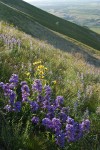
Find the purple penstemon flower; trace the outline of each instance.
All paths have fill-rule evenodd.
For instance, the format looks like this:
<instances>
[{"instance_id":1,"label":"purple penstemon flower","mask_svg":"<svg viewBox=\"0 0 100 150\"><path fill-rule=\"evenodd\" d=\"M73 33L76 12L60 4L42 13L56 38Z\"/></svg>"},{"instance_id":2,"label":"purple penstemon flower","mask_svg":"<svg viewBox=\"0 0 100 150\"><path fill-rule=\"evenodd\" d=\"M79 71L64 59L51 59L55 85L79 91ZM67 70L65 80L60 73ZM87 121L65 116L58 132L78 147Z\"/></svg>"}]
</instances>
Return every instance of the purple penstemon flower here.
<instances>
[{"instance_id":1,"label":"purple penstemon flower","mask_svg":"<svg viewBox=\"0 0 100 150\"><path fill-rule=\"evenodd\" d=\"M32 86L32 90L40 93L42 92L42 84L40 80L38 79L36 80L35 80Z\"/></svg>"},{"instance_id":2,"label":"purple penstemon flower","mask_svg":"<svg viewBox=\"0 0 100 150\"><path fill-rule=\"evenodd\" d=\"M38 124L39 122L39 117L35 116L31 119L31 120L33 124Z\"/></svg>"},{"instance_id":3,"label":"purple penstemon flower","mask_svg":"<svg viewBox=\"0 0 100 150\"><path fill-rule=\"evenodd\" d=\"M55 117L55 113L54 112L50 112L46 114L46 118L53 119Z\"/></svg>"},{"instance_id":4,"label":"purple penstemon flower","mask_svg":"<svg viewBox=\"0 0 100 150\"><path fill-rule=\"evenodd\" d=\"M72 124L73 126L74 122L74 118L73 120L72 118L68 116L66 121L68 124Z\"/></svg>"},{"instance_id":5,"label":"purple penstemon flower","mask_svg":"<svg viewBox=\"0 0 100 150\"><path fill-rule=\"evenodd\" d=\"M30 95L30 90L27 84L23 84L21 88L22 94L22 102L26 102L24 101L28 102L28 98Z\"/></svg>"},{"instance_id":6,"label":"purple penstemon flower","mask_svg":"<svg viewBox=\"0 0 100 150\"><path fill-rule=\"evenodd\" d=\"M18 77L18 75L14 74L12 74L11 78L9 80L10 83L14 83L17 84L19 80Z\"/></svg>"},{"instance_id":7,"label":"purple penstemon flower","mask_svg":"<svg viewBox=\"0 0 100 150\"><path fill-rule=\"evenodd\" d=\"M4 89L4 94L5 96L9 96L11 92L11 90L9 86L9 83L4 84L2 86L3 91Z\"/></svg>"},{"instance_id":8,"label":"purple penstemon flower","mask_svg":"<svg viewBox=\"0 0 100 150\"><path fill-rule=\"evenodd\" d=\"M48 109L49 105L50 107L50 102L46 100L42 102L42 108L44 109Z\"/></svg>"},{"instance_id":9,"label":"purple penstemon flower","mask_svg":"<svg viewBox=\"0 0 100 150\"><path fill-rule=\"evenodd\" d=\"M67 115L63 112L60 112L58 115L58 116L62 123L65 123L67 119Z\"/></svg>"},{"instance_id":10,"label":"purple penstemon flower","mask_svg":"<svg viewBox=\"0 0 100 150\"><path fill-rule=\"evenodd\" d=\"M63 104L64 100L63 96L57 96L57 97L55 101L55 106L58 107L59 107Z\"/></svg>"},{"instance_id":11,"label":"purple penstemon flower","mask_svg":"<svg viewBox=\"0 0 100 150\"><path fill-rule=\"evenodd\" d=\"M66 135L68 142L74 142L75 141L74 134L75 136L74 125L71 124L67 124L66 127Z\"/></svg>"},{"instance_id":12,"label":"purple penstemon flower","mask_svg":"<svg viewBox=\"0 0 100 150\"><path fill-rule=\"evenodd\" d=\"M12 110L11 105L9 105L8 104L3 108L7 111L10 112Z\"/></svg>"},{"instance_id":13,"label":"purple penstemon flower","mask_svg":"<svg viewBox=\"0 0 100 150\"><path fill-rule=\"evenodd\" d=\"M84 120L81 124L81 127L83 131L88 132L89 132L90 127L90 123L89 119Z\"/></svg>"},{"instance_id":14,"label":"purple penstemon flower","mask_svg":"<svg viewBox=\"0 0 100 150\"><path fill-rule=\"evenodd\" d=\"M37 97L37 101L38 103L42 103L44 101L44 97L42 95L38 95Z\"/></svg>"},{"instance_id":15,"label":"purple penstemon flower","mask_svg":"<svg viewBox=\"0 0 100 150\"><path fill-rule=\"evenodd\" d=\"M62 148L64 147L65 143L65 133L64 133L61 131L57 133L55 139L56 140L56 144Z\"/></svg>"},{"instance_id":16,"label":"purple penstemon flower","mask_svg":"<svg viewBox=\"0 0 100 150\"><path fill-rule=\"evenodd\" d=\"M14 103L14 106L13 111L18 112L22 111L21 110L21 103L22 102L18 101Z\"/></svg>"},{"instance_id":17,"label":"purple penstemon flower","mask_svg":"<svg viewBox=\"0 0 100 150\"><path fill-rule=\"evenodd\" d=\"M59 119L57 118L53 118L52 121L52 129L56 132L61 129L61 123Z\"/></svg>"},{"instance_id":18,"label":"purple penstemon flower","mask_svg":"<svg viewBox=\"0 0 100 150\"><path fill-rule=\"evenodd\" d=\"M33 112L38 110L39 108L39 106L37 102L36 101L32 101L31 103L30 101L30 105L31 109Z\"/></svg>"},{"instance_id":19,"label":"purple penstemon flower","mask_svg":"<svg viewBox=\"0 0 100 150\"><path fill-rule=\"evenodd\" d=\"M83 134L82 127L81 129L81 124L80 124L76 122L74 124L74 129L75 133L74 137L75 135L75 141L80 140L78 139L82 138Z\"/></svg>"},{"instance_id":20,"label":"purple penstemon flower","mask_svg":"<svg viewBox=\"0 0 100 150\"><path fill-rule=\"evenodd\" d=\"M52 128L52 121L48 118L43 118L42 121L42 125L43 125L47 128Z\"/></svg>"},{"instance_id":21,"label":"purple penstemon flower","mask_svg":"<svg viewBox=\"0 0 100 150\"><path fill-rule=\"evenodd\" d=\"M10 97L9 103L12 105L13 105L15 100L16 96L15 92L11 90L9 97Z\"/></svg>"}]
</instances>

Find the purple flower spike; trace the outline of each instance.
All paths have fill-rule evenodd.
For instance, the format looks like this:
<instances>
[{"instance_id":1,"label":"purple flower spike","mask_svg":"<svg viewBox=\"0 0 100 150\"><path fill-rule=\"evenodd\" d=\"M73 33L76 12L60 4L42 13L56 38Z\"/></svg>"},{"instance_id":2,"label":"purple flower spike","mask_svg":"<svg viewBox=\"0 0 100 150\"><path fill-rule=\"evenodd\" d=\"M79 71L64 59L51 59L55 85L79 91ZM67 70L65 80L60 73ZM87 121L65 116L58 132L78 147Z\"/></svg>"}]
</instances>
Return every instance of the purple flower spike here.
<instances>
[{"instance_id":1,"label":"purple flower spike","mask_svg":"<svg viewBox=\"0 0 100 150\"><path fill-rule=\"evenodd\" d=\"M14 103L15 97L16 99L16 93L15 95L14 91L11 90L10 97L10 101L9 101L12 106Z\"/></svg>"},{"instance_id":2,"label":"purple flower spike","mask_svg":"<svg viewBox=\"0 0 100 150\"><path fill-rule=\"evenodd\" d=\"M39 122L39 117L34 116L31 120L33 124L38 124Z\"/></svg>"},{"instance_id":3,"label":"purple flower spike","mask_svg":"<svg viewBox=\"0 0 100 150\"><path fill-rule=\"evenodd\" d=\"M39 106L37 102L35 101L34 101L30 103L30 106L33 112L38 110Z\"/></svg>"},{"instance_id":4,"label":"purple flower spike","mask_svg":"<svg viewBox=\"0 0 100 150\"><path fill-rule=\"evenodd\" d=\"M72 118L68 116L67 121L68 124L72 124L73 126L74 122L74 118L73 120Z\"/></svg>"},{"instance_id":5,"label":"purple flower spike","mask_svg":"<svg viewBox=\"0 0 100 150\"><path fill-rule=\"evenodd\" d=\"M51 95L51 89L49 85L48 85L44 87L45 91L46 96L47 95Z\"/></svg>"},{"instance_id":6,"label":"purple flower spike","mask_svg":"<svg viewBox=\"0 0 100 150\"><path fill-rule=\"evenodd\" d=\"M17 112L20 112L21 110L21 103L22 102L18 101L14 104L14 109L13 110Z\"/></svg>"},{"instance_id":7,"label":"purple flower spike","mask_svg":"<svg viewBox=\"0 0 100 150\"><path fill-rule=\"evenodd\" d=\"M32 90L35 91L36 91L40 93L42 92L42 85L40 80L38 79L36 80L35 80L33 85L32 86Z\"/></svg>"},{"instance_id":8,"label":"purple flower spike","mask_svg":"<svg viewBox=\"0 0 100 150\"><path fill-rule=\"evenodd\" d=\"M42 119L42 125L43 125L47 128L52 128L52 122L49 118L46 118Z\"/></svg>"},{"instance_id":9,"label":"purple flower spike","mask_svg":"<svg viewBox=\"0 0 100 150\"><path fill-rule=\"evenodd\" d=\"M60 120L64 123L65 123L67 119L67 115L63 112L60 112L59 115Z\"/></svg>"},{"instance_id":10,"label":"purple flower spike","mask_svg":"<svg viewBox=\"0 0 100 150\"><path fill-rule=\"evenodd\" d=\"M28 98L30 94L30 92L29 94L30 90L27 84L25 84L21 87L22 95L22 102L25 102L26 101L27 103L28 99Z\"/></svg>"},{"instance_id":11,"label":"purple flower spike","mask_svg":"<svg viewBox=\"0 0 100 150\"><path fill-rule=\"evenodd\" d=\"M75 136L74 126L70 124L67 124L66 127L66 135L68 142L74 142L75 141L74 134Z\"/></svg>"},{"instance_id":12,"label":"purple flower spike","mask_svg":"<svg viewBox=\"0 0 100 150\"><path fill-rule=\"evenodd\" d=\"M4 95L6 96L9 96L11 94L11 90L9 86L9 83L6 83L5 85L4 83L2 87L4 91Z\"/></svg>"},{"instance_id":13,"label":"purple flower spike","mask_svg":"<svg viewBox=\"0 0 100 150\"><path fill-rule=\"evenodd\" d=\"M14 74L12 74L11 78L9 80L10 83L14 83L17 84L18 82L18 75Z\"/></svg>"},{"instance_id":14,"label":"purple flower spike","mask_svg":"<svg viewBox=\"0 0 100 150\"><path fill-rule=\"evenodd\" d=\"M61 128L61 123L59 119L57 118L53 118L52 121L52 127L55 132L59 131Z\"/></svg>"},{"instance_id":15,"label":"purple flower spike","mask_svg":"<svg viewBox=\"0 0 100 150\"><path fill-rule=\"evenodd\" d=\"M10 112L11 110L11 105L7 105L3 108L7 111Z\"/></svg>"},{"instance_id":16,"label":"purple flower spike","mask_svg":"<svg viewBox=\"0 0 100 150\"><path fill-rule=\"evenodd\" d=\"M90 128L90 121L87 119L83 121L81 125L82 130L88 132Z\"/></svg>"},{"instance_id":17,"label":"purple flower spike","mask_svg":"<svg viewBox=\"0 0 100 150\"><path fill-rule=\"evenodd\" d=\"M56 107L58 107L63 104L64 100L63 96L57 96L56 101L55 99L55 103Z\"/></svg>"},{"instance_id":18,"label":"purple flower spike","mask_svg":"<svg viewBox=\"0 0 100 150\"><path fill-rule=\"evenodd\" d=\"M56 139L56 144L59 146L63 148L65 143L65 134L61 132L59 132L58 135L57 134L55 141Z\"/></svg>"}]
</instances>

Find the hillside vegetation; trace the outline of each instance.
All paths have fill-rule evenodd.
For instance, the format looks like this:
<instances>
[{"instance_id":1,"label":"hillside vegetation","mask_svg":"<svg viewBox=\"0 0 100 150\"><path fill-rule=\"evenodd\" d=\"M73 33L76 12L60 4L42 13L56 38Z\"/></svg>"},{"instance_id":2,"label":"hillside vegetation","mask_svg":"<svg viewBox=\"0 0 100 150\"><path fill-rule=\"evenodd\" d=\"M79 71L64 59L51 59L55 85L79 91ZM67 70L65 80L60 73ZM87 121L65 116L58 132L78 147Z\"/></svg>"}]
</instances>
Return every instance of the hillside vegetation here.
<instances>
[{"instance_id":1,"label":"hillside vegetation","mask_svg":"<svg viewBox=\"0 0 100 150\"><path fill-rule=\"evenodd\" d=\"M96 34L93 32L64 20L49 14L43 11L20 0L0 0L0 150L91 150L100 150L100 75L100 50L100 35Z\"/></svg>"},{"instance_id":2,"label":"hillside vegetation","mask_svg":"<svg viewBox=\"0 0 100 150\"><path fill-rule=\"evenodd\" d=\"M45 39L48 30L44 29L47 28L60 33L64 35L66 35L83 43L98 50L100 50L100 35L93 32L92 31L77 25L50 14L27 3L23 1L19 0L0 0L0 16L1 20L5 20L12 23L25 32L27 32L27 33L37 37L38 38L47 40ZM39 26L42 25L42 32L43 34L40 33L39 30L38 26ZM34 26L37 31L35 35L34 31ZM47 39L49 42L51 41ZM8 12L10 13L7 13Z\"/></svg>"},{"instance_id":3,"label":"hillside vegetation","mask_svg":"<svg viewBox=\"0 0 100 150\"><path fill-rule=\"evenodd\" d=\"M62 95L65 100L64 105L68 110L68 114L76 121L80 122L85 119L89 119L91 123L89 134L86 134L83 138L76 142L66 143L64 148L60 148L55 144L54 135L51 136L50 131L44 133L44 128L40 129L37 125L35 129L34 126L31 122L31 119L34 114L29 113L29 109L28 104L23 104L23 108L21 112L9 112L5 111L4 106L8 104L8 97L3 96L3 92L1 88L0 89L0 140L0 148L10 150L17 150L20 148L24 150L44 150L48 149L53 150L65 149L72 150L78 150L82 149L89 150L96 150L100 148L99 137L100 139L100 123L99 119L100 113L100 69L97 67L86 62L83 56L79 53L71 53L71 54L55 48L44 41L40 41L16 29L11 25L9 25L3 22L0 22L0 82L8 83L8 81L12 74L17 74L19 77L19 81L26 81L30 88L32 83L34 79L40 79L43 85L50 85L52 92L52 98L56 98L57 95ZM16 88L17 99L21 101L20 85ZM95 52L98 56L100 56L96 50ZM41 68L46 68L46 70L41 70ZM91 54L92 56L92 51L90 51ZM40 117L42 117L41 114L40 112Z\"/></svg>"}]
</instances>

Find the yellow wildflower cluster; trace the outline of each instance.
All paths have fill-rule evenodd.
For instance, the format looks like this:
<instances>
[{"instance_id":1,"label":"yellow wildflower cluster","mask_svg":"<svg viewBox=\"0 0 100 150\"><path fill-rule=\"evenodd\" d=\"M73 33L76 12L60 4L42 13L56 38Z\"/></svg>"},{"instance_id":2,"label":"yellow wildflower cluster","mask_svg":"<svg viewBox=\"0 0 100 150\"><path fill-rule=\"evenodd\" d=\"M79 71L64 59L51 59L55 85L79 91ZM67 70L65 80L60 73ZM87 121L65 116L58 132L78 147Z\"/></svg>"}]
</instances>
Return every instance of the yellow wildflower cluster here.
<instances>
[{"instance_id":1,"label":"yellow wildflower cluster","mask_svg":"<svg viewBox=\"0 0 100 150\"><path fill-rule=\"evenodd\" d=\"M26 76L29 77L31 75L30 72L25 72Z\"/></svg>"},{"instance_id":2,"label":"yellow wildflower cluster","mask_svg":"<svg viewBox=\"0 0 100 150\"><path fill-rule=\"evenodd\" d=\"M38 62L34 62L33 64L35 67L36 75L40 76L39 77L39 78L44 79L47 68L41 64L41 61L36 61Z\"/></svg>"},{"instance_id":3,"label":"yellow wildflower cluster","mask_svg":"<svg viewBox=\"0 0 100 150\"><path fill-rule=\"evenodd\" d=\"M38 62L34 62L33 65L37 65L41 64L41 61L36 61Z\"/></svg>"}]
</instances>

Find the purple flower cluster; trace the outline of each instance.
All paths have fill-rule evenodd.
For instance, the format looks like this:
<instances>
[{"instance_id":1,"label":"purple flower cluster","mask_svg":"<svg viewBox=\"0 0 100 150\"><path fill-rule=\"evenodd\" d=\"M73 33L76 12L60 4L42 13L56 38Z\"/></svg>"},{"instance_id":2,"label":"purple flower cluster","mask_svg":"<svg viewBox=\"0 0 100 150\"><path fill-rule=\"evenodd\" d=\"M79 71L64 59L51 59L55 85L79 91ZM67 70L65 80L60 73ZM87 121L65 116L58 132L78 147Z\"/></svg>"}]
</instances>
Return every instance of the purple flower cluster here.
<instances>
[{"instance_id":1,"label":"purple flower cluster","mask_svg":"<svg viewBox=\"0 0 100 150\"><path fill-rule=\"evenodd\" d=\"M82 135L86 132L89 132L90 126L90 121L87 119L82 122L83 123L78 123L73 120L75 119L71 119L73 118L68 117L66 127L66 135L68 142L73 142L78 140L84 136Z\"/></svg>"},{"instance_id":2,"label":"purple flower cluster","mask_svg":"<svg viewBox=\"0 0 100 150\"><path fill-rule=\"evenodd\" d=\"M14 37L3 34L0 34L0 40L3 41L6 46L10 49L12 49L16 46L17 46L19 50L20 48L21 43L20 39L17 39Z\"/></svg>"},{"instance_id":3,"label":"purple flower cluster","mask_svg":"<svg viewBox=\"0 0 100 150\"><path fill-rule=\"evenodd\" d=\"M17 85L19 80L18 79L18 75L14 74L13 73L10 79L9 78L9 83L4 84L3 82L0 83L0 87L2 88L4 92L4 96L5 96L7 100L8 98L8 103L7 104L4 108L5 110L9 112L10 111L14 111L19 112L21 109L21 102L20 101L16 101L16 92L13 90L15 89Z\"/></svg>"},{"instance_id":4,"label":"purple flower cluster","mask_svg":"<svg viewBox=\"0 0 100 150\"><path fill-rule=\"evenodd\" d=\"M42 92L42 85L40 80L38 79L36 80L35 80L33 85L32 86L32 90L40 93Z\"/></svg>"},{"instance_id":5,"label":"purple flower cluster","mask_svg":"<svg viewBox=\"0 0 100 150\"><path fill-rule=\"evenodd\" d=\"M21 84L22 88L21 86L22 96L22 102L28 102L28 98L30 95L30 91L29 87L25 81L21 82Z\"/></svg>"},{"instance_id":6,"label":"purple flower cluster","mask_svg":"<svg viewBox=\"0 0 100 150\"><path fill-rule=\"evenodd\" d=\"M34 116L31 120L33 124L38 124L39 122L39 117Z\"/></svg>"},{"instance_id":7,"label":"purple flower cluster","mask_svg":"<svg viewBox=\"0 0 100 150\"><path fill-rule=\"evenodd\" d=\"M22 100L21 102L17 101L16 100L16 94L14 90L16 86L18 83L18 76L14 74L13 74L10 79L9 82L11 83L6 83L5 85L2 81L0 84L0 88L1 86L4 91L4 95L9 98L8 104L4 107L8 112L13 110L14 111L19 112L23 106L22 103L27 103L28 106L32 115L33 116L31 120L33 125L44 126L46 130L44 131L50 130L51 133L54 134L56 144L61 147L64 147L66 141L69 142L73 142L78 140L83 137L85 133L89 132L90 126L90 121L87 119L81 122L82 123L75 122L75 120L69 116L68 111L69 113L69 108L67 107L63 107L64 105L64 100L63 96L57 96L54 100L51 95L52 95L50 86L47 86L43 87L41 81L36 79L32 85L32 89L29 88L26 81L22 81L21 84ZM9 85L13 84L14 86L14 88L13 88ZM32 96L31 98L31 94L32 92ZM41 114L42 112L42 116Z\"/></svg>"}]
</instances>

